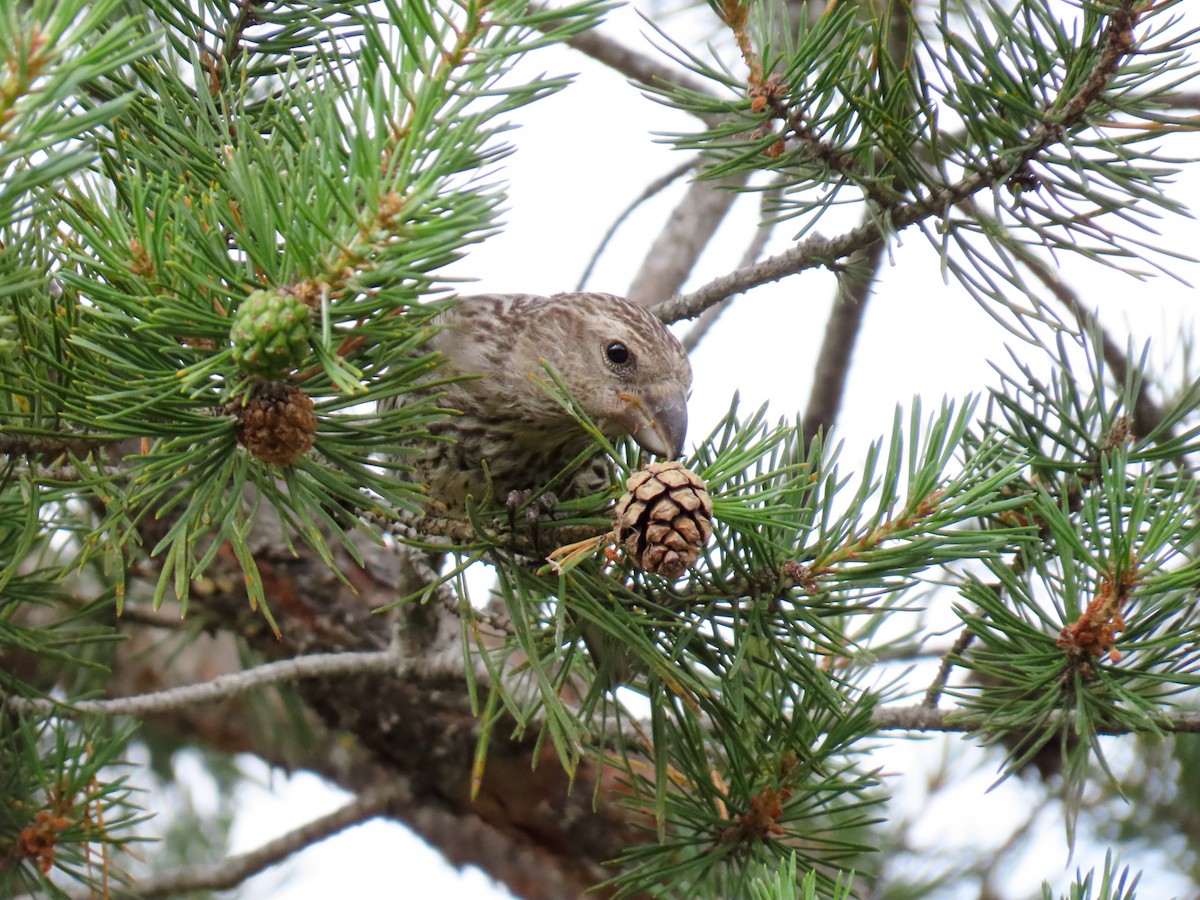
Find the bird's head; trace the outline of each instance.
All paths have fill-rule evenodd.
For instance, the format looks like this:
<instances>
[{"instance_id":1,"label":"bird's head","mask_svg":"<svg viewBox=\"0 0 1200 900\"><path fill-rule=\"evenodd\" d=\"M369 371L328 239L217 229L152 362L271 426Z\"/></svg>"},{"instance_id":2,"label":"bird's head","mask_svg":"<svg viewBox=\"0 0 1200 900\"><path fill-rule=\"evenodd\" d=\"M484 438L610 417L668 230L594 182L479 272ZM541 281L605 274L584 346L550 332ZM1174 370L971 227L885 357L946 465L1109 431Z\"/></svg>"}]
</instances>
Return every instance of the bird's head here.
<instances>
[{"instance_id":1,"label":"bird's head","mask_svg":"<svg viewBox=\"0 0 1200 900\"><path fill-rule=\"evenodd\" d=\"M604 433L611 437L630 435L647 451L668 459L680 457L687 428L687 395L691 382L691 368L684 348L660 320L644 307L614 295L578 291L550 296L496 294L462 297L437 320L442 329L430 343L443 354L442 376L467 376L469 380L448 387L446 404L492 421L512 421L514 439L540 450L546 440L561 448L584 441L577 423L547 388L547 364L558 376L571 396Z\"/></svg>"},{"instance_id":2,"label":"bird's head","mask_svg":"<svg viewBox=\"0 0 1200 900\"><path fill-rule=\"evenodd\" d=\"M534 356L553 367L572 397L605 434L612 436L630 435L644 449L661 458L674 459L681 455L687 428L687 397L692 375L686 352L674 335L647 308L611 294L573 293L550 296L533 311L522 337L521 357Z\"/></svg>"}]
</instances>

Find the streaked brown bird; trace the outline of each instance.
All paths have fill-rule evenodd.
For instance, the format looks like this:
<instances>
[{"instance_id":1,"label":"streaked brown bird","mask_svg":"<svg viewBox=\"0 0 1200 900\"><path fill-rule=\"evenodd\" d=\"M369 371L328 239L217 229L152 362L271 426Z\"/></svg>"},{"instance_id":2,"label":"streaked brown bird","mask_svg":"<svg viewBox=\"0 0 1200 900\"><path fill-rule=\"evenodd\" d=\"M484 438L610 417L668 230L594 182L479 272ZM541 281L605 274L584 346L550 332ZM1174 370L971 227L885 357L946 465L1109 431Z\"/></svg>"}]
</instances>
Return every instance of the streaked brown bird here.
<instances>
[{"instance_id":1,"label":"streaked brown bird","mask_svg":"<svg viewBox=\"0 0 1200 900\"><path fill-rule=\"evenodd\" d=\"M630 435L642 448L657 456L673 460L681 454L687 423L687 395L692 373L685 349L648 309L612 294L583 292L552 295L494 294L461 297L433 322L442 329L431 339L427 348L441 353L442 363L430 376L431 380L462 377L460 381L438 386L440 406L458 412L429 428L438 438L406 461L414 467L412 478L428 485L430 511L462 516L468 493L479 502L490 495L503 504L514 494L543 488L591 445L593 440L552 392L546 366L552 368L576 403L608 438ZM608 459L598 452L552 490L562 500L602 491L613 480Z\"/></svg>"}]
</instances>

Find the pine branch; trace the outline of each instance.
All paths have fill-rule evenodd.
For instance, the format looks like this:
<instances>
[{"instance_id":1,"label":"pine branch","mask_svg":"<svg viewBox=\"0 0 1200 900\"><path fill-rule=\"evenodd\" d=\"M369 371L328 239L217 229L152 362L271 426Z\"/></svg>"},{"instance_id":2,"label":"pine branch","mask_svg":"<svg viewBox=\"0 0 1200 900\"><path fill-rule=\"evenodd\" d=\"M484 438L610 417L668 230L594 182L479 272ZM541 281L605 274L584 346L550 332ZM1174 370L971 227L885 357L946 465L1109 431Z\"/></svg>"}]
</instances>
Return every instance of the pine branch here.
<instances>
[{"instance_id":1,"label":"pine branch","mask_svg":"<svg viewBox=\"0 0 1200 900\"><path fill-rule=\"evenodd\" d=\"M576 291L583 291L600 257L620 227L636 209L648 200L656 196L672 184L697 166L698 162L695 158L685 160L663 175L655 179L645 187L638 197L622 210L608 228L589 260L576 285Z\"/></svg>"},{"instance_id":2,"label":"pine branch","mask_svg":"<svg viewBox=\"0 0 1200 900\"><path fill-rule=\"evenodd\" d=\"M380 816L388 815L397 807L407 807L413 804L412 792L405 778L397 778L384 785L366 789L351 801L332 812L314 819L247 853L232 856L215 863L192 866L138 881L133 887L138 897L147 900L176 897L194 891L221 891L234 889L253 876L346 829ZM85 900L95 895L89 892L71 896Z\"/></svg>"},{"instance_id":3,"label":"pine branch","mask_svg":"<svg viewBox=\"0 0 1200 900\"><path fill-rule=\"evenodd\" d=\"M17 697L4 698L7 705L17 711L63 716L125 715L142 717L174 711L187 706L218 701L237 696L255 688L314 678L397 673L397 660L393 650L370 652L345 652L300 656L260 665L246 671L220 676L212 681L169 689L153 693L107 700L77 701L68 705L49 700L34 700ZM977 731L984 725L982 719L960 711L941 709L927 702L916 707L881 707L874 712L872 722L879 731L894 731L959 733ZM1167 713L1160 718L1162 730L1179 733L1200 732L1200 713ZM1114 735L1132 733L1128 728L1113 727L1099 732Z\"/></svg>"},{"instance_id":4,"label":"pine branch","mask_svg":"<svg viewBox=\"0 0 1200 900\"><path fill-rule=\"evenodd\" d=\"M735 191L745 183L744 174L716 183L706 180L693 181L648 250L627 291L627 296L636 302L656 308L664 300L677 292L692 272L704 250L731 208L737 196Z\"/></svg>"},{"instance_id":5,"label":"pine branch","mask_svg":"<svg viewBox=\"0 0 1200 900\"><path fill-rule=\"evenodd\" d=\"M241 672L222 675L208 682L188 685L147 694L103 700L81 700L66 704L48 699L31 699L11 696L4 698L9 707L18 711L60 716L119 715L142 717L169 712L191 705L219 701L240 695L258 687L271 686L308 678L388 673L397 674L402 666L392 650L376 651L331 653L300 656L260 665Z\"/></svg>"},{"instance_id":6,"label":"pine branch","mask_svg":"<svg viewBox=\"0 0 1200 900\"><path fill-rule=\"evenodd\" d=\"M809 269L829 266L881 239L883 230L873 220L835 238L812 235L784 252L718 277L689 293L676 296L658 305L655 310L663 321L669 323L697 317L705 310L730 296L770 282L777 281Z\"/></svg>"},{"instance_id":7,"label":"pine branch","mask_svg":"<svg viewBox=\"0 0 1200 900\"><path fill-rule=\"evenodd\" d=\"M922 704L904 707L882 707L875 710L872 716L872 724L878 731L896 731L918 733L971 733L983 730L985 723L983 718L959 711L947 710ZM1200 733L1200 712L1174 712L1160 714L1154 722L1162 732L1179 733ZM1095 732L1104 735L1124 735L1139 733L1125 727L1098 725ZM1052 717L1046 725L1047 730L1071 726L1071 718L1061 714L1056 718Z\"/></svg>"},{"instance_id":8,"label":"pine branch","mask_svg":"<svg viewBox=\"0 0 1200 900\"><path fill-rule=\"evenodd\" d=\"M659 87L668 86L702 95L710 95L708 85L634 50L603 34L596 28L575 35L564 41L566 45L590 57L639 84L649 87ZM714 117L699 115L699 119L710 125L717 121Z\"/></svg>"},{"instance_id":9,"label":"pine branch","mask_svg":"<svg viewBox=\"0 0 1200 900\"><path fill-rule=\"evenodd\" d=\"M577 524L539 523L537 542L529 530L515 530L516 523L489 519L481 515L473 521L434 515L400 517L389 522L393 532L414 546L432 550L442 549L447 540L461 551L501 548L535 559L544 558L546 549L601 536L611 530L611 523L599 524Z\"/></svg>"},{"instance_id":10,"label":"pine branch","mask_svg":"<svg viewBox=\"0 0 1200 900\"><path fill-rule=\"evenodd\" d=\"M922 705L926 708L936 708L949 680L950 675L956 662L971 644L974 639L974 634L969 627L964 626L950 649L942 655L937 673L925 693Z\"/></svg>"},{"instance_id":11,"label":"pine branch","mask_svg":"<svg viewBox=\"0 0 1200 900\"><path fill-rule=\"evenodd\" d=\"M868 303L878 279L886 248L881 240L851 255L843 273L839 273L838 288L817 359L812 386L803 418L804 443L807 447L818 434L830 435L841 407L854 348L861 331ZM886 53L897 71L905 67L911 36L910 11L903 2L889 0ZM873 154L873 167L882 168L887 163L881 150ZM872 189L867 198L884 203L888 200ZM874 214L869 205L863 216L868 219ZM830 162L835 171L846 171L845 166L839 168ZM875 181L867 179L865 183L872 186Z\"/></svg>"},{"instance_id":12,"label":"pine branch","mask_svg":"<svg viewBox=\"0 0 1200 900\"><path fill-rule=\"evenodd\" d=\"M692 292L674 297L657 308L661 318L667 322L693 318L728 296L816 267L827 267L907 227L930 218L943 216L953 207L981 191L1002 184L1049 147L1061 141L1069 130L1084 123L1088 108L1098 100L1123 60L1133 49L1132 31L1142 10L1138 0L1125 0L1110 14L1102 49L1088 76L1064 103L1060 97L1049 98L1043 108L1042 121L1015 152L993 154L992 159L958 180L907 202L893 201L875 204L877 208L868 221L833 239L814 234L788 250L753 265L743 267L715 279Z\"/></svg>"},{"instance_id":13,"label":"pine branch","mask_svg":"<svg viewBox=\"0 0 1200 900\"><path fill-rule=\"evenodd\" d=\"M803 418L804 444L809 444L818 433L830 434L841 406L854 347L860 334L868 303L884 257L885 245L881 240L852 255L838 279L838 291L827 323L815 368L812 386Z\"/></svg>"},{"instance_id":14,"label":"pine branch","mask_svg":"<svg viewBox=\"0 0 1200 900\"><path fill-rule=\"evenodd\" d=\"M114 442L118 438L57 436L40 435L35 436L12 432L0 432L0 454L16 458L32 455L42 455L49 454L55 456L67 453L78 456L84 456Z\"/></svg>"},{"instance_id":15,"label":"pine branch","mask_svg":"<svg viewBox=\"0 0 1200 900\"><path fill-rule=\"evenodd\" d=\"M778 191L768 191L762 196L760 219L753 236L741 259L740 266L751 265L760 258L774 231L774 225L766 214L766 208L778 195ZM735 297L731 295L723 301L707 309L694 323L685 335L681 338L681 342L689 353L693 352L703 338L720 317L732 304Z\"/></svg>"},{"instance_id":16,"label":"pine branch","mask_svg":"<svg viewBox=\"0 0 1200 900\"><path fill-rule=\"evenodd\" d=\"M1067 310L1084 333L1096 333L1100 338L1102 354L1117 384L1125 384L1131 371L1130 359L1100 322L1098 314L1084 306L1078 292L1064 282L1059 274L1059 270L1038 257L1022 244L1013 242L1008 249ZM1130 427L1133 434L1143 438L1157 431L1166 418L1166 411L1152 399L1144 383L1137 395ZM1159 436L1159 441L1167 441L1175 437L1175 429L1167 428Z\"/></svg>"},{"instance_id":17,"label":"pine branch","mask_svg":"<svg viewBox=\"0 0 1200 900\"><path fill-rule=\"evenodd\" d=\"M1200 110L1200 92L1179 92L1163 98L1169 103L1171 109L1179 109L1191 111Z\"/></svg>"}]
</instances>

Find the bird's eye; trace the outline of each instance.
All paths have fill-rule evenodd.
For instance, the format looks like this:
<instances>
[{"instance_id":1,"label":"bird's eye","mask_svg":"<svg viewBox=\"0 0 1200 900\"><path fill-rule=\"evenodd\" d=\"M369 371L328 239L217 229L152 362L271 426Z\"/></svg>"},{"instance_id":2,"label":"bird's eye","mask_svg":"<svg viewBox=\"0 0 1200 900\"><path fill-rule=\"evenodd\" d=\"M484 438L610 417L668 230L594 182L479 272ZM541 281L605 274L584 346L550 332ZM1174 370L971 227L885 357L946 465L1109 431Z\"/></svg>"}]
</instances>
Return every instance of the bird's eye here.
<instances>
[{"instance_id":1,"label":"bird's eye","mask_svg":"<svg viewBox=\"0 0 1200 900\"><path fill-rule=\"evenodd\" d=\"M617 341L613 341L606 346L605 351L606 357L609 362L618 366L626 364L630 358L630 354L628 349L624 343Z\"/></svg>"}]
</instances>

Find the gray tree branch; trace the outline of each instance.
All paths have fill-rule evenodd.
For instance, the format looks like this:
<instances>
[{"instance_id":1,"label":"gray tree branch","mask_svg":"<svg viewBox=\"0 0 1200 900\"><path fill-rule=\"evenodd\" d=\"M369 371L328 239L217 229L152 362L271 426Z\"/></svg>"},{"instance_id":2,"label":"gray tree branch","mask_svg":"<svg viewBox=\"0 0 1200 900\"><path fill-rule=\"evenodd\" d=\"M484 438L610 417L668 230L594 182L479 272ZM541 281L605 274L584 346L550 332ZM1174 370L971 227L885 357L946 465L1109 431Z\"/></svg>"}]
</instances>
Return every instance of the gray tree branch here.
<instances>
[{"instance_id":1,"label":"gray tree branch","mask_svg":"<svg viewBox=\"0 0 1200 900\"><path fill-rule=\"evenodd\" d=\"M236 888L248 879L290 858L297 853L348 828L368 820L411 805L412 795L402 778L385 785L366 789L339 809L310 821L247 853L231 856L217 862L185 867L162 875L141 880L134 886L140 900L177 897L195 891L221 891ZM77 895L82 900L94 896L91 892Z\"/></svg>"},{"instance_id":2,"label":"gray tree branch","mask_svg":"<svg viewBox=\"0 0 1200 900\"><path fill-rule=\"evenodd\" d=\"M744 267L752 264L760 258L774 230L774 225L768 220L767 207L778 194L778 190L771 190L762 194L760 220L740 262L740 266ZM719 303L707 309L700 315L681 341L686 350L691 353L720 317L732 304L735 297L731 295Z\"/></svg>"},{"instance_id":3,"label":"gray tree branch","mask_svg":"<svg viewBox=\"0 0 1200 900\"><path fill-rule=\"evenodd\" d=\"M700 257L732 206L737 196L735 189L745 183L744 176L716 181L694 180L649 249L627 292L629 299L652 308L677 293L691 273Z\"/></svg>"}]
</instances>

